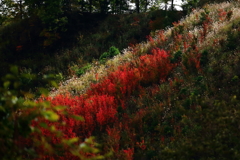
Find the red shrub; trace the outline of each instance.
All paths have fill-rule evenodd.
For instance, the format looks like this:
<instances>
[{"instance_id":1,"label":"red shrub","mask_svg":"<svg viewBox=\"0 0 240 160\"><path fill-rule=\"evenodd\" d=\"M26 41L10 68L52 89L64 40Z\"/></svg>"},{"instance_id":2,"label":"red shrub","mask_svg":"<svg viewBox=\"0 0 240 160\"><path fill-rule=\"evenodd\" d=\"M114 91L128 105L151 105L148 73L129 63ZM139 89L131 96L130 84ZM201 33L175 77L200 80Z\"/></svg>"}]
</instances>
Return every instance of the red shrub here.
<instances>
[{"instance_id":1,"label":"red shrub","mask_svg":"<svg viewBox=\"0 0 240 160\"><path fill-rule=\"evenodd\" d=\"M133 160L134 148L129 148L125 150L123 150L126 155L126 160Z\"/></svg>"},{"instance_id":2,"label":"red shrub","mask_svg":"<svg viewBox=\"0 0 240 160\"><path fill-rule=\"evenodd\" d=\"M58 112L60 119L58 122L51 122L41 119L32 123L36 126L43 122L50 126L55 126L57 130L62 131L63 136L57 137L43 128L41 128L43 136L51 138L51 144L56 144L60 143L62 137L67 138L79 137L84 138L90 136L94 133L105 132L113 139L115 139L115 143L112 143L115 152L119 151L120 130L122 130L126 132L131 142L128 142L132 145L136 145L136 135L135 130L131 128L131 124L140 122L146 113L144 109L138 111L136 115L131 118L125 113L122 114L121 121L118 119L117 110L120 105L124 110L128 109L126 105L126 101L133 93L137 94L141 94L142 87L141 84L158 83L165 80L170 72L176 65L169 62L169 54L165 51L156 48L152 50L152 54L141 56L138 60L119 67L118 70L111 73L102 81L100 83L92 84L90 89L85 93L87 94L74 97L59 95L53 98L45 97L44 100L50 101L54 110L54 106L61 105L67 106L68 115ZM134 148L129 148L124 151L128 160L133 159ZM46 159L68 159L72 155L68 152L62 154L62 157L49 157ZM84 119L84 121L78 121L71 117L71 115L81 115ZM144 141L139 143L141 149L145 149ZM142 124L139 124L139 131L142 130ZM158 90L154 89L152 94ZM109 126L118 126L111 128ZM73 157L69 159L75 158Z\"/></svg>"}]
</instances>

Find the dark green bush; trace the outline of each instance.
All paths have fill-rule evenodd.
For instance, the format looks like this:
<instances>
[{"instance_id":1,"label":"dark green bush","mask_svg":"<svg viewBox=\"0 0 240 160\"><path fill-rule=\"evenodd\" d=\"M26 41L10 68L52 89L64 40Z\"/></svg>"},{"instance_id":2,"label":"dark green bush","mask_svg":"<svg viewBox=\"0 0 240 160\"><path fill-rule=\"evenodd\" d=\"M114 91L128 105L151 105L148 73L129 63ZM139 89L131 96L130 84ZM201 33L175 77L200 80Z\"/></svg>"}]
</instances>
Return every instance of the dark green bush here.
<instances>
[{"instance_id":1,"label":"dark green bush","mask_svg":"<svg viewBox=\"0 0 240 160\"><path fill-rule=\"evenodd\" d=\"M208 59L208 55L209 55L208 51L204 50L201 55L200 62L201 66L203 66L207 65L207 64L209 60Z\"/></svg>"},{"instance_id":2,"label":"dark green bush","mask_svg":"<svg viewBox=\"0 0 240 160\"><path fill-rule=\"evenodd\" d=\"M176 52L171 59L171 63L175 63L179 61L180 60L182 55L182 50L181 52L180 50Z\"/></svg>"},{"instance_id":3,"label":"dark green bush","mask_svg":"<svg viewBox=\"0 0 240 160\"><path fill-rule=\"evenodd\" d=\"M100 57L99 59L102 60L109 58L111 58L121 53L119 52L121 51L117 50L119 49L113 46L111 47L110 47L108 52L104 52Z\"/></svg>"},{"instance_id":4,"label":"dark green bush","mask_svg":"<svg viewBox=\"0 0 240 160\"><path fill-rule=\"evenodd\" d=\"M91 64L89 64L85 65L85 66L81 68L76 71L77 76L82 76L80 75L84 74L92 67Z\"/></svg>"}]
</instances>

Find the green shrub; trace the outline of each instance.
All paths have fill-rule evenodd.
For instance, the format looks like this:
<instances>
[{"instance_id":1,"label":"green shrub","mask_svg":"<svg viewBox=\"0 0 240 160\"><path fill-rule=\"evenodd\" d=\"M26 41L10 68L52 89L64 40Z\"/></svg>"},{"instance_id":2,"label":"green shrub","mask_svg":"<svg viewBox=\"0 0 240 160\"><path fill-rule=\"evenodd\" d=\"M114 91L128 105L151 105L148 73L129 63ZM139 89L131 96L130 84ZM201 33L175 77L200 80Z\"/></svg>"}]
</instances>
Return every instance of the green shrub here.
<instances>
[{"instance_id":1,"label":"green shrub","mask_svg":"<svg viewBox=\"0 0 240 160\"><path fill-rule=\"evenodd\" d=\"M208 55L209 55L208 51L204 50L201 55L200 62L201 65L204 66L208 64L209 60L208 59Z\"/></svg>"},{"instance_id":2,"label":"green shrub","mask_svg":"<svg viewBox=\"0 0 240 160\"><path fill-rule=\"evenodd\" d=\"M30 124L33 119L39 116L46 114L46 110L50 105L45 102L39 103L34 102L36 101L30 100L36 97L31 93L29 87L33 87L34 84L37 79L36 75L26 73L20 74L17 67L13 66L10 70L9 74L2 77L0 87L0 125L1 129L0 134L0 142L2 146L0 152L2 159L9 159L7 160L16 159L22 159L22 156L29 155L33 156L37 156L33 146L27 148L23 147L20 147L17 145L20 137L27 137L33 132L33 128L31 128ZM45 120L55 120L56 116L56 112L50 112L49 117ZM31 109L35 107L39 108L39 110L34 112L29 113L30 108ZM46 78L46 82L49 83L55 84L52 79ZM38 89L45 93L46 93L46 89L42 88Z\"/></svg>"},{"instance_id":3,"label":"green shrub","mask_svg":"<svg viewBox=\"0 0 240 160\"><path fill-rule=\"evenodd\" d=\"M113 46L111 47L110 47L108 52L104 52L100 57L99 59L101 60L105 60L105 59L113 57L121 53L119 52L121 51L117 50L119 49Z\"/></svg>"},{"instance_id":4,"label":"green shrub","mask_svg":"<svg viewBox=\"0 0 240 160\"><path fill-rule=\"evenodd\" d=\"M85 66L76 71L77 76L80 76L84 74L92 67L91 64L86 64Z\"/></svg>"},{"instance_id":5,"label":"green shrub","mask_svg":"<svg viewBox=\"0 0 240 160\"><path fill-rule=\"evenodd\" d=\"M175 63L179 61L181 59L182 53L180 50L176 52L173 56L173 58L171 58L170 62L171 60L171 63Z\"/></svg>"}]
</instances>

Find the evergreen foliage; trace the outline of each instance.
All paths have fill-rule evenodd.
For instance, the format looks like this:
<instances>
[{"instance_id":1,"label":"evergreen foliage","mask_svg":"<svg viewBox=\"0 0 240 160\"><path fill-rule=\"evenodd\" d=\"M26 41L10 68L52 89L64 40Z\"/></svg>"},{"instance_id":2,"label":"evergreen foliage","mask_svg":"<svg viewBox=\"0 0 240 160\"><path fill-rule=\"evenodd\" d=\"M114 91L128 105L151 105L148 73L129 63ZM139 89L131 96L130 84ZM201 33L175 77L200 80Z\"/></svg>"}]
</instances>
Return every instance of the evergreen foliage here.
<instances>
[{"instance_id":1,"label":"evergreen foliage","mask_svg":"<svg viewBox=\"0 0 240 160\"><path fill-rule=\"evenodd\" d=\"M120 52L116 47L112 46L113 47L110 47L108 52L104 52L100 57L99 59L102 60L104 60L108 58L111 58L119 54L120 54Z\"/></svg>"}]
</instances>

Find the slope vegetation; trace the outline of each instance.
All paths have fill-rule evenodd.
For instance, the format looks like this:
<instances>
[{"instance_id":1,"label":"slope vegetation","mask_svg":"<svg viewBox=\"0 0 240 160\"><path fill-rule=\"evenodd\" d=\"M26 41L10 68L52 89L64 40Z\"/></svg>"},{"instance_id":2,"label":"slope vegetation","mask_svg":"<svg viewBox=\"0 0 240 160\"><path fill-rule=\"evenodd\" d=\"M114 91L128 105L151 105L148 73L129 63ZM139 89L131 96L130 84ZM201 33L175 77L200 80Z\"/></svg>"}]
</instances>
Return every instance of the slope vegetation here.
<instances>
[{"instance_id":1,"label":"slope vegetation","mask_svg":"<svg viewBox=\"0 0 240 160\"><path fill-rule=\"evenodd\" d=\"M162 10L156 10L145 13L123 14L116 15L112 14L107 15L95 13L91 14L84 13L80 13L76 11L71 12L68 17L68 24L63 26L63 30L48 31L46 26L38 17L31 17L21 20L12 21L7 25L0 26L0 67L7 68L0 70L0 75L4 75L9 72L7 69L11 65L16 65L20 67L23 73L48 74L61 74L65 76L71 76L81 67L85 64L99 58L102 53L107 51L112 45L121 50L131 44L135 44L145 40L151 30L162 29L173 21L179 20L183 16L183 12L179 11L168 11L167 14L169 18L168 19L164 19L166 12Z\"/></svg>"},{"instance_id":2,"label":"slope vegetation","mask_svg":"<svg viewBox=\"0 0 240 160\"><path fill-rule=\"evenodd\" d=\"M67 125L60 127L66 138L78 137L83 140L90 136L95 136L97 142L101 144L102 153L106 153L112 150L114 154L109 159L129 160L134 159L179 159L240 159L240 134L239 130L240 122L240 95L239 91L240 75L240 4L238 0L234 2L208 5L201 9L195 10L189 15L178 23L174 23L174 27L159 31L150 36L148 42L135 45L125 50L122 55L118 55L103 63L95 62L87 72L79 78L74 78L62 84L59 89L53 92L50 97L44 97L45 100L49 100L53 106L64 105L68 107L68 111L74 115L82 115L86 121L79 122L60 114L61 118ZM76 159L67 152L51 157L51 159ZM57 138L53 137L52 143L58 143ZM49 122L49 124L57 126L58 122ZM48 133L43 131L44 135L52 137ZM37 120L33 125L38 125Z\"/></svg>"}]
</instances>

